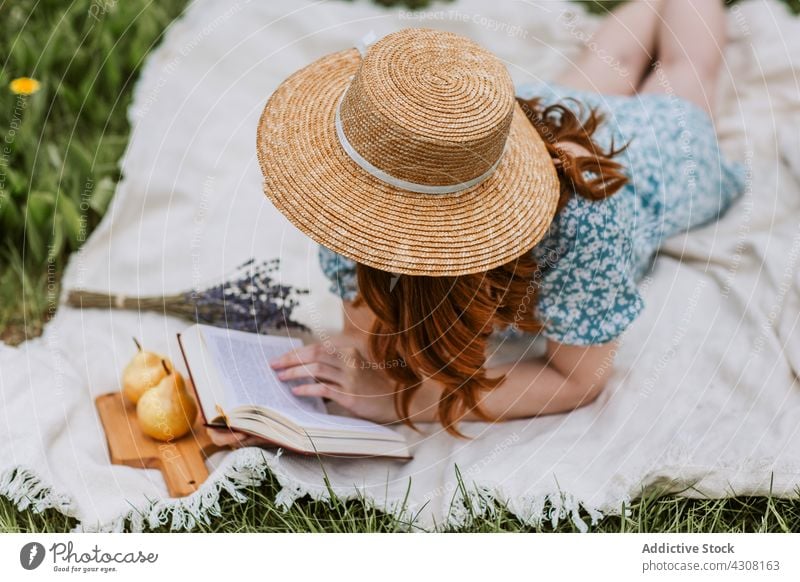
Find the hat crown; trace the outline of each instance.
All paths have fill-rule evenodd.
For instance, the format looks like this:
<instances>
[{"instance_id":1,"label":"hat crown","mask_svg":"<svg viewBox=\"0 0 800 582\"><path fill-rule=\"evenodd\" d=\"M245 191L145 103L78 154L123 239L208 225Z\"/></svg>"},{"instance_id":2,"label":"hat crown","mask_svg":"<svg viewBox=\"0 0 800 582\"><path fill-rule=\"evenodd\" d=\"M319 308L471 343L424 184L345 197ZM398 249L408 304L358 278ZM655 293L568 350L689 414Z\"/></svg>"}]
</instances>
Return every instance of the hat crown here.
<instances>
[{"instance_id":1,"label":"hat crown","mask_svg":"<svg viewBox=\"0 0 800 582\"><path fill-rule=\"evenodd\" d=\"M482 176L496 164L503 152L514 112L514 87L507 70L499 59L469 39L452 33L427 29L406 29L386 36L370 47L342 100L339 112L343 133L352 148L369 163L396 179L422 185L447 186L465 183Z\"/></svg>"}]
</instances>

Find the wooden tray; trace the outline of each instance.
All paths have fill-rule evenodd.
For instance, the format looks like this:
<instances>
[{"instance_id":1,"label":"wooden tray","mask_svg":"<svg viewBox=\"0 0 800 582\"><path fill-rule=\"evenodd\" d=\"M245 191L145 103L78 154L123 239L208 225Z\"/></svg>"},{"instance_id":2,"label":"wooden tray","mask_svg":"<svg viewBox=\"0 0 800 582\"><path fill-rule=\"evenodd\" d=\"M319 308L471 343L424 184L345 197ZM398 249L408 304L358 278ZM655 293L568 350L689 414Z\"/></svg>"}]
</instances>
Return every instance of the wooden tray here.
<instances>
[{"instance_id":1,"label":"wooden tray","mask_svg":"<svg viewBox=\"0 0 800 582\"><path fill-rule=\"evenodd\" d=\"M142 432L139 426L134 405L125 400L121 392L115 392L98 396L95 401L107 440L111 463L139 468L155 468L161 470L171 497L183 497L196 491L209 475L204 461L208 456L224 448L214 444L208 436L199 414L192 431L186 435L171 442L163 442L155 440Z\"/></svg>"}]
</instances>

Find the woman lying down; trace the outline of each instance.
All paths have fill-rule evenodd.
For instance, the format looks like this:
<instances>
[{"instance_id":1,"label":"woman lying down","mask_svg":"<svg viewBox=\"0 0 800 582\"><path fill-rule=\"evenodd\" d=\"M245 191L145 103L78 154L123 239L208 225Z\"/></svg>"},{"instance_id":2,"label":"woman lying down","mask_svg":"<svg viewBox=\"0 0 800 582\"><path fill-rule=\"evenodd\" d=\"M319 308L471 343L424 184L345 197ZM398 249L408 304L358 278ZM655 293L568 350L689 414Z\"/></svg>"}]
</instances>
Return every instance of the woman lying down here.
<instances>
[{"instance_id":1,"label":"woman lying down","mask_svg":"<svg viewBox=\"0 0 800 582\"><path fill-rule=\"evenodd\" d=\"M465 37L430 29L406 29L389 35L363 50L350 49L328 55L290 76L268 100L258 130L258 155L267 196L292 223L321 245L320 263L344 306L344 331L330 342L306 346L269 363L283 380L300 380L296 395L324 397L336 411L383 423L437 421L455 435L461 421L515 419L569 411L591 402L601 393L611 373L617 340L644 308L637 287L665 238L716 219L744 192L743 168L721 157L712 122L711 102L724 44L724 17L722 1L665 0L625 4L606 19L574 67L555 81L513 86L503 62ZM491 335L542 334L548 343L545 356L496 367L486 366ZM249 444L252 438L215 430L213 438L220 443Z\"/></svg>"}]
</instances>

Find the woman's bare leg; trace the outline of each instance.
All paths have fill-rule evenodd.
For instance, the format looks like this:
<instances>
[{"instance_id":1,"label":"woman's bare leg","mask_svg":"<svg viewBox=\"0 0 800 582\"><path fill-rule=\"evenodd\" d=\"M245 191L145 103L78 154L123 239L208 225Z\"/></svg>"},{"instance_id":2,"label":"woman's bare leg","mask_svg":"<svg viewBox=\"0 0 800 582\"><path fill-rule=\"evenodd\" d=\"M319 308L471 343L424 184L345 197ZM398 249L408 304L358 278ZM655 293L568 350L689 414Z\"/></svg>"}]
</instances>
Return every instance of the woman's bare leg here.
<instances>
[{"instance_id":1,"label":"woman's bare leg","mask_svg":"<svg viewBox=\"0 0 800 582\"><path fill-rule=\"evenodd\" d=\"M718 74L723 58L723 51L726 40L726 24L723 0L703 0L699 2L688 0L665 0L662 10L662 22L658 32L657 61L655 69L642 84L641 92L651 92L672 93L691 101L710 112L713 108Z\"/></svg>"},{"instance_id":2,"label":"woman's bare leg","mask_svg":"<svg viewBox=\"0 0 800 582\"><path fill-rule=\"evenodd\" d=\"M610 12L594 35L585 42L580 57L555 81L560 84L577 89L609 94L631 95L635 93L654 58L656 35L660 22L660 10L663 0L631 0Z\"/></svg>"}]
</instances>

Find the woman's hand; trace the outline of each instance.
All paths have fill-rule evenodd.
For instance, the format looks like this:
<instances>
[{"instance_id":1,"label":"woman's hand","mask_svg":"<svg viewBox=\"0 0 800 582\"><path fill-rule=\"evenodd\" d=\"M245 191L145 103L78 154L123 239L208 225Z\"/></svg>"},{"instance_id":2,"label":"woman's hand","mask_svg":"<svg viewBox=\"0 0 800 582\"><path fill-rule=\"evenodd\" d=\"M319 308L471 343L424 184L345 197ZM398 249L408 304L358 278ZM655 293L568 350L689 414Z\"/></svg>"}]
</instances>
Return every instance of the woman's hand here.
<instances>
[{"instance_id":1,"label":"woman's hand","mask_svg":"<svg viewBox=\"0 0 800 582\"><path fill-rule=\"evenodd\" d=\"M382 423L398 421L394 406L394 384L382 368L366 359L358 348L352 346L340 347L327 342L323 344L312 344L292 351L270 362L271 367L275 370L282 381L302 380L302 383L292 388L294 395L328 398L355 416ZM402 362L391 362L383 365L402 365Z\"/></svg>"},{"instance_id":2,"label":"woman's hand","mask_svg":"<svg viewBox=\"0 0 800 582\"><path fill-rule=\"evenodd\" d=\"M223 447L229 446L233 448L237 448L247 446L255 446L262 440L257 437L229 429L225 428L216 428L206 427L207 433L212 442L218 446Z\"/></svg>"}]
</instances>

